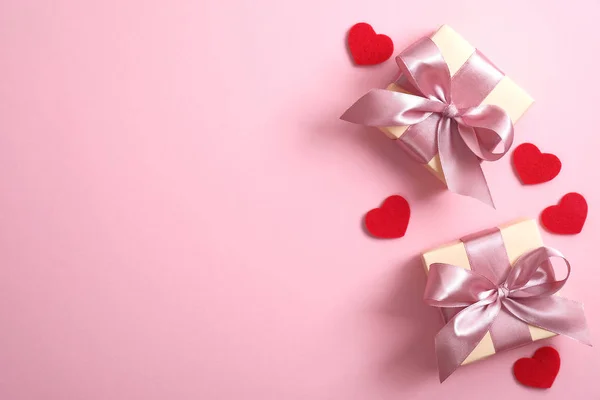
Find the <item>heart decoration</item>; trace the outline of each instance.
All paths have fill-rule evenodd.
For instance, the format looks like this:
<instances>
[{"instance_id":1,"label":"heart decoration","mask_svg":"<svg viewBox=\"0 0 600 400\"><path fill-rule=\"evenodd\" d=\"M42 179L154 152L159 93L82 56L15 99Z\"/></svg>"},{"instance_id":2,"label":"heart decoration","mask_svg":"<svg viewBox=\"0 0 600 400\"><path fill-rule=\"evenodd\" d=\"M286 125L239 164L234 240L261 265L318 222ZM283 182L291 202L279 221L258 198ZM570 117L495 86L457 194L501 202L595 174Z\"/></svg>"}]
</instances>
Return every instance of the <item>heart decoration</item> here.
<instances>
[{"instance_id":1,"label":"heart decoration","mask_svg":"<svg viewBox=\"0 0 600 400\"><path fill-rule=\"evenodd\" d=\"M406 199L398 195L394 195L387 198L383 203L381 207L370 210L365 217L365 224L366 228L371 235L380 238L399 238L405 235L410 217L410 206Z\"/></svg>"},{"instance_id":2,"label":"heart decoration","mask_svg":"<svg viewBox=\"0 0 600 400\"><path fill-rule=\"evenodd\" d=\"M513 367L514 377L523 385L536 388L549 388L552 386L560 368L560 357L558 352L552 347L542 347L535 352L532 358L522 358L516 361Z\"/></svg>"},{"instance_id":3,"label":"heart decoration","mask_svg":"<svg viewBox=\"0 0 600 400\"><path fill-rule=\"evenodd\" d=\"M528 143L523 143L514 150L513 155L513 164L522 183L526 185L536 184L550 181L558 175L562 166L560 159L556 155L548 153L542 153L534 144Z\"/></svg>"},{"instance_id":4,"label":"heart decoration","mask_svg":"<svg viewBox=\"0 0 600 400\"><path fill-rule=\"evenodd\" d=\"M390 58L393 52L393 42L387 35L377 34L369 23L356 23L349 31L348 36L348 44L351 55L356 65L372 65L379 64Z\"/></svg>"},{"instance_id":5,"label":"heart decoration","mask_svg":"<svg viewBox=\"0 0 600 400\"><path fill-rule=\"evenodd\" d=\"M581 194L573 192L563 196L558 205L548 207L541 213L541 223L551 232L559 234L576 234L580 233L587 217L588 207L586 200Z\"/></svg>"}]
</instances>

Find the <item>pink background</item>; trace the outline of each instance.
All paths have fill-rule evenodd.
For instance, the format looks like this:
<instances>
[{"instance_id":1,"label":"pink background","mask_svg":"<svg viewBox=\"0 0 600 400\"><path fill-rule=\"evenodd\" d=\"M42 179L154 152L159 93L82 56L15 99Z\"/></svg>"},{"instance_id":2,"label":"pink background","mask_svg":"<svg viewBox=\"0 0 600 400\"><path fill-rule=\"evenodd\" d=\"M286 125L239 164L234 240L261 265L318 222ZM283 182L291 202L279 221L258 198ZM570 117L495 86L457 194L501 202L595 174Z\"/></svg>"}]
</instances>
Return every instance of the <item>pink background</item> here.
<instances>
[{"instance_id":1,"label":"pink background","mask_svg":"<svg viewBox=\"0 0 600 400\"><path fill-rule=\"evenodd\" d=\"M556 1L242 0L2 0L0 12L0 398L10 400L166 400L326 400L475 398L498 399L600 399L600 351L561 337L549 340L562 354L563 367L551 391L534 391L515 384L511 371L514 360L534 353L537 343L459 370L442 386L437 381L432 339L441 324L436 311L420 303L425 278L418 258L421 251L471 232L525 216L534 217L569 191L581 191L591 206L584 233L569 238L544 233L545 242L564 251L575 266L564 295L585 302L594 340L600 340L599 264L594 255L600 233L597 157L599 105L597 0L562 2ZM389 82L396 70L393 60L376 67L358 68L351 65L344 44L348 27L364 19L394 39L397 51L446 22L460 32L538 100L517 126L517 144L527 140L559 155L565 166L557 179L541 186L523 187L513 175L509 158L484 166L499 210L446 192L431 174L408 161L383 134L339 121L338 117L361 93ZM384 241L368 238L361 228L364 213L395 192L408 198L414 214L404 239Z\"/></svg>"}]
</instances>

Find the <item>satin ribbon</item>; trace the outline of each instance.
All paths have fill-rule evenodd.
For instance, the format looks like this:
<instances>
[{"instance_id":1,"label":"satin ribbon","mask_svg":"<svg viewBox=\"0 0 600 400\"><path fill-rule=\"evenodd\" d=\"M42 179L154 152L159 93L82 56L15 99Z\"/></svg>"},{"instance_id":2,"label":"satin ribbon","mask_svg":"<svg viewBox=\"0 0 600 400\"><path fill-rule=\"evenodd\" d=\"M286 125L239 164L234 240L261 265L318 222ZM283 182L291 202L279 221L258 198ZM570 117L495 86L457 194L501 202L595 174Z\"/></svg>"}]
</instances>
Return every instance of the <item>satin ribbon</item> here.
<instances>
[{"instance_id":1,"label":"satin ribbon","mask_svg":"<svg viewBox=\"0 0 600 400\"><path fill-rule=\"evenodd\" d=\"M407 135L408 131L401 138L405 147L422 163L428 163L435 154L439 154L442 168L449 190L478 199L494 207L488 186L480 164L482 160L496 161L507 153L513 143L513 124L508 114L502 108L492 105L483 105L470 101L470 106L457 105L452 99L457 90L446 63L439 49L430 38L426 36L401 53L396 60L402 74L400 79L406 81L405 87L409 87L412 94L380 89L372 90L361 98L342 115L341 119L354 123L376 127L406 126L436 131L434 135ZM474 91L484 87L489 90L495 86L493 73L487 74L491 69L497 71L480 53L474 53L473 61L470 66L469 77L461 82L461 91L469 90ZM497 145L502 145L500 150L496 151ZM478 84L473 86L473 79Z\"/></svg>"},{"instance_id":2,"label":"satin ribbon","mask_svg":"<svg viewBox=\"0 0 600 400\"><path fill-rule=\"evenodd\" d=\"M587 345L591 345L582 304L559 296L551 296L563 287L570 274L570 264L559 251L546 247L540 247L521 256L511 268L505 273L505 277L497 284L481 273L444 263L431 264L425 291L424 300L428 305L448 309L462 309L436 334L435 343L440 381L443 381L455 371L475 348L491 328L495 328L497 333L509 336L513 333L510 328L501 324L498 318L502 311L508 313L515 320L575 339ZM562 259L567 266L567 276L561 280L556 279L550 259L554 257Z\"/></svg>"}]
</instances>

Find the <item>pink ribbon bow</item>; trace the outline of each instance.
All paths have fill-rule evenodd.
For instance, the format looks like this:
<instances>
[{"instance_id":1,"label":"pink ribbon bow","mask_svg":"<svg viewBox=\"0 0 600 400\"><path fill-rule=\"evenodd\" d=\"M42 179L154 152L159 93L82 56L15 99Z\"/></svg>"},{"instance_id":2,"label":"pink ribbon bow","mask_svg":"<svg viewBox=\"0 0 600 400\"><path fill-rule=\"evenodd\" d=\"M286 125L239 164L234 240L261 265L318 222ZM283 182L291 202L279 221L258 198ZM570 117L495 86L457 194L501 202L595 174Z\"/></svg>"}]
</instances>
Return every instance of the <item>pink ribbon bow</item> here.
<instances>
[{"instance_id":1,"label":"pink ribbon bow","mask_svg":"<svg viewBox=\"0 0 600 400\"><path fill-rule=\"evenodd\" d=\"M449 264L437 263L431 265L425 291L424 300L429 305L442 308L463 308L440 330L435 339L440 381L444 380L455 371L475 348L491 328L504 329L503 335L515 335L510 326L499 326L493 323L505 312L514 319L552 332L570 337L591 346L582 304L559 296L551 296L563 287L570 274L570 264L560 252L552 248L540 247L521 256L507 273L506 278L497 284L481 274ZM550 261L552 257L562 258L567 265L567 276L561 280L556 280L554 270ZM516 343L514 347L531 341L530 337L522 343Z\"/></svg>"},{"instance_id":2,"label":"pink ribbon bow","mask_svg":"<svg viewBox=\"0 0 600 400\"><path fill-rule=\"evenodd\" d=\"M513 127L511 119L503 109L492 105L480 105L482 99L474 100L473 91L489 91L497 84L503 75L477 51L462 68L465 73L460 85L453 84L448 67L435 43L427 37L418 41L399 55L396 60L402 74L400 82L409 81L403 85L414 94L403 93L380 89L372 90L361 98L342 115L341 119L354 123L377 127L407 126L419 134L403 134L399 141L419 162L428 163L435 154L439 154L442 168L449 190L478 199L494 207L488 186L480 164L482 160L496 161L507 153L513 143ZM458 107L453 96L462 98ZM500 151L494 152L500 143L503 147Z\"/></svg>"}]
</instances>

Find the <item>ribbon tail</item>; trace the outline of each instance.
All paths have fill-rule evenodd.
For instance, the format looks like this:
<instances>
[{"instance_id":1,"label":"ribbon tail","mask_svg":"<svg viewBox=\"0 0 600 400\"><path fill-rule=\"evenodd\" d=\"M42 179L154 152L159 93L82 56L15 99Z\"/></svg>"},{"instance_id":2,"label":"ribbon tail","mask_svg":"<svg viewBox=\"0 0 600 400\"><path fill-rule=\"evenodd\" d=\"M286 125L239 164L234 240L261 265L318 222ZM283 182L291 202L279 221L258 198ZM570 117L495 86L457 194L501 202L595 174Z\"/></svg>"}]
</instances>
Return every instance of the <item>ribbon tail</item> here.
<instances>
[{"instance_id":1,"label":"ribbon tail","mask_svg":"<svg viewBox=\"0 0 600 400\"><path fill-rule=\"evenodd\" d=\"M435 345L440 382L444 381L458 368L477 346L484 337L500 310L500 303L494 300L492 303L486 302L478 302L464 309L448 322L437 334L435 340Z\"/></svg>"},{"instance_id":2,"label":"ribbon tail","mask_svg":"<svg viewBox=\"0 0 600 400\"><path fill-rule=\"evenodd\" d=\"M438 127L438 132L437 136L439 157L448 188L450 191L479 200L495 208L489 188L481 166L480 160L468 147L464 142L459 133L457 123L448 118L441 118Z\"/></svg>"},{"instance_id":3,"label":"ribbon tail","mask_svg":"<svg viewBox=\"0 0 600 400\"><path fill-rule=\"evenodd\" d=\"M591 347L591 342L588 327L584 313L583 304L558 296L548 296L546 297L522 298L518 299L506 298L503 303L504 308L515 317L531 325L562 335L567 336Z\"/></svg>"}]
</instances>

